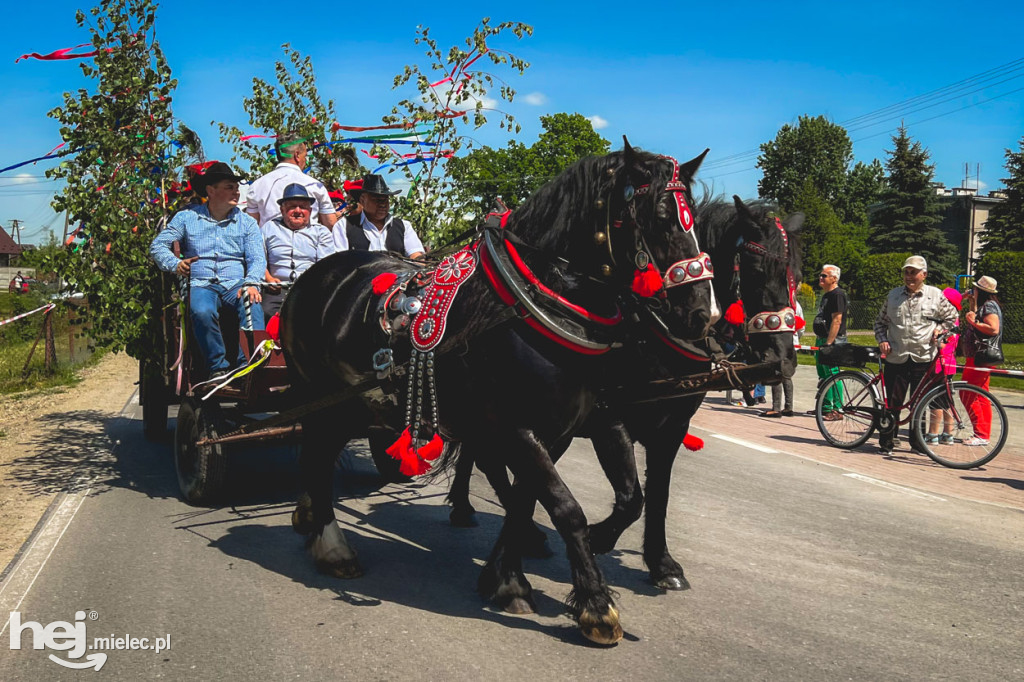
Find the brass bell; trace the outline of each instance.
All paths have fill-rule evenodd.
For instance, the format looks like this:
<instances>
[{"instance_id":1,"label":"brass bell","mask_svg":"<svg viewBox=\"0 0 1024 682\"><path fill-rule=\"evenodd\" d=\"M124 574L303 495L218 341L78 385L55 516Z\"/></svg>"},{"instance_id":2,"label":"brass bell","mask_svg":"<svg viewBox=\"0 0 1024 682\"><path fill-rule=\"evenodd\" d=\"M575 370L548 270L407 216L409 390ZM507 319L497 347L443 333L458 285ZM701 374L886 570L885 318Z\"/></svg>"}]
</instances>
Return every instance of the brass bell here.
<instances>
[{"instance_id":1,"label":"brass bell","mask_svg":"<svg viewBox=\"0 0 1024 682\"><path fill-rule=\"evenodd\" d=\"M605 264L601 266L601 271L602 275L606 276L610 276L612 273L612 269L610 265Z\"/></svg>"},{"instance_id":2,"label":"brass bell","mask_svg":"<svg viewBox=\"0 0 1024 682\"><path fill-rule=\"evenodd\" d=\"M598 209L603 209L605 205L605 203L603 199L598 199L595 203L595 207Z\"/></svg>"},{"instance_id":3,"label":"brass bell","mask_svg":"<svg viewBox=\"0 0 1024 682\"><path fill-rule=\"evenodd\" d=\"M606 233L602 232L597 232L594 236L594 240L597 245L603 244L607 241L607 237Z\"/></svg>"}]
</instances>

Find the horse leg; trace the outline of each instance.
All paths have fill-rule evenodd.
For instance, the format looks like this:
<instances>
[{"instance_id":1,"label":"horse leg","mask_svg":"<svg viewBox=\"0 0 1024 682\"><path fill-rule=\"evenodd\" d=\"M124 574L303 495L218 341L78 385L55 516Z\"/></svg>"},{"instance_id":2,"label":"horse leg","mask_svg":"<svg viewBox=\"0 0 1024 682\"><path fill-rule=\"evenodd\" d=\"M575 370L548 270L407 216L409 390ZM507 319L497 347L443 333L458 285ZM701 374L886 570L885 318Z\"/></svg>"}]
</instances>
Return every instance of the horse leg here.
<instances>
[{"instance_id":1,"label":"horse leg","mask_svg":"<svg viewBox=\"0 0 1024 682\"><path fill-rule=\"evenodd\" d=\"M632 440L621 421L617 421L607 428L595 427L591 435L591 440L601 466L615 493L615 503L608 517L590 527L590 547L595 554L603 554L612 550L623 532L641 517L644 503L643 495L637 471Z\"/></svg>"},{"instance_id":2,"label":"horse leg","mask_svg":"<svg viewBox=\"0 0 1024 682\"><path fill-rule=\"evenodd\" d=\"M344 446L348 439L339 436L338 429L332 426L331 421L315 414L302 420L303 438L299 461L301 481L305 491L300 497L292 516L293 530L307 536L307 544L318 571L339 578L353 578L361 576L363 572L355 553L350 547L334 516L334 464L339 448Z\"/></svg>"},{"instance_id":3,"label":"horse leg","mask_svg":"<svg viewBox=\"0 0 1024 682\"><path fill-rule=\"evenodd\" d=\"M643 556L650 573L650 581L658 587L668 590L686 590L690 587L681 566L671 555L667 547L666 530L666 521L673 463L689 425L689 416L669 420L648 439L643 441L646 451L647 470L646 475L646 506Z\"/></svg>"},{"instance_id":4,"label":"horse leg","mask_svg":"<svg viewBox=\"0 0 1024 682\"><path fill-rule=\"evenodd\" d=\"M567 597L566 604L578 623L584 636L596 643L609 645L620 641L623 633L612 597L589 546L587 519L581 507L555 469L554 463L541 442L530 432L519 433L520 456L510 460L509 464L517 480L529 485L534 496L543 506L566 544L568 557L572 570L574 588Z\"/></svg>"},{"instance_id":5,"label":"horse leg","mask_svg":"<svg viewBox=\"0 0 1024 682\"><path fill-rule=\"evenodd\" d=\"M449 518L452 526L465 528L479 526L475 516L475 510L469 499L469 490L475 458L470 448L461 447L456 464L454 476L447 498L452 507Z\"/></svg>"},{"instance_id":6,"label":"horse leg","mask_svg":"<svg viewBox=\"0 0 1024 682\"><path fill-rule=\"evenodd\" d=\"M509 482L505 465L501 462L488 461L479 463L495 491L506 513L500 534L478 579L477 590L483 597L489 599L509 613L532 613L536 611L532 596L532 589L522 569L522 546L523 528L532 526L532 511L535 501L519 486L514 486Z\"/></svg>"}]
</instances>

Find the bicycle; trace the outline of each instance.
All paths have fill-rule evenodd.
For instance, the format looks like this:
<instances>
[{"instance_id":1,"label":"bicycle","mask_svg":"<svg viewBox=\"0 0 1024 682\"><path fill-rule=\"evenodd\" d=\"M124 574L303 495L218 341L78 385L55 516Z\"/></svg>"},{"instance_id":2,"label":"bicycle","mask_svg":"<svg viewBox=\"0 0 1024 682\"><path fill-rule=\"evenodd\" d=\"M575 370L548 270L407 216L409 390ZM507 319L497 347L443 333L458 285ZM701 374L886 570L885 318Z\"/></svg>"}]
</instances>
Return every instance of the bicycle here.
<instances>
[{"instance_id":1,"label":"bicycle","mask_svg":"<svg viewBox=\"0 0 1024 682\"><path fill-rule=\"evenodd\" d=\"M990 392L963 381L953 381L945 374L928 372L911 392L908 402L898 407L900 411L907 410L907 416L896 425L909 424L926 455L940 465L956 469L968 469L980 467L998 455L1007 439L1007 416L1004 408ZM877 431L892 427L889 405L884 386L884 364L877 347L844 345L828 347L835 350L820 354L822 360L834 365L861 369L845 369L821 381L816 398L815 417L819 430L830 445L846 449L854 449L865 443ZM986 444L969 446L968 441L976 441L971 414L976 414L991 411L991 431ZM929 433L929 421L935 429L936 419L946 423L941 434ZM877 361L879 369L876 374L865 370L869 361ZM838 409L824 411L827 402Z\"/></svg>"}]
</instances>

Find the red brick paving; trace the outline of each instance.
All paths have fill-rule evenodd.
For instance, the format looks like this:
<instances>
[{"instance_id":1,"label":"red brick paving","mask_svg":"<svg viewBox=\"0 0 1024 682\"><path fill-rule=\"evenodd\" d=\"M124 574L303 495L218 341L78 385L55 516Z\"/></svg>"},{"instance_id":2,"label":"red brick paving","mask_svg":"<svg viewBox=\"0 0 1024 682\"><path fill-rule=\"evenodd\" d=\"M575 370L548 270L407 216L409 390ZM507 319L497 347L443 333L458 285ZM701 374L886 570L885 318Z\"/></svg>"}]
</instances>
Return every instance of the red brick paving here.
<instances>
[{"instance_id":1,"label":"red brick paving","mask_svg":"<svg viewBox=\"0 0 1024 682\"><path fill-rule=\"evenodd\" d=\"M802 413L812 406L815 379L812 367L800 367L798 373L794 418L768 419L757 416L768 406L762 405L752 408L729 406L721 393L709 395L693 421L693 426L783 452L834 465L853 472L935 494L961 498L1024 510L1024 421L1021 417L1021 394L997 394L1008 410L1009 440L997 457L981 468L969 470L954 470L937 464L927 457L910 451L904 427L901 431L902 442L890 457L877 453L877 434L858 450L845 450L829 446L818 431L814 417ZM706 439L708 448L713 448L715 439Z\"/></svg>"}]
</instances>

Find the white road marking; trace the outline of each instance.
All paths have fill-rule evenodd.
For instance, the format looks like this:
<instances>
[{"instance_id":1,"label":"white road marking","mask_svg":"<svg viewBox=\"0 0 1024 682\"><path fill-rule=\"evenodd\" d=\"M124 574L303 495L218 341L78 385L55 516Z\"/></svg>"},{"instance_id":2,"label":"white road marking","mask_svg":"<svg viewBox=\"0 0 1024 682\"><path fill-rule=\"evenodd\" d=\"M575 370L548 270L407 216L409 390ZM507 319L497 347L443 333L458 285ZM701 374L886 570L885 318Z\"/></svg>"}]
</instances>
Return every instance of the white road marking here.
<instances>
[{"instance_id":1,"label":"white road marking","mask_svg":"<svg viewBox=\"0 0 1024 682\"><path fill-rule=\"evenodd\" d=\"M845 473L844 476L852 478L875 485L921 498L927 500L943 502L948 501L941 497L913 489L855 473Z\"/></svg>"},{"instance_id":2,"label":"white road marking","mask_svg":"<svg viewBox=\"0 0 1024 682\"><path fill-rule=\"evenodd\" d=\"M763 453L772 454L778 454L780 451L759 445L740 439L715 433L711 433L712 437L752 449Z\"/></svg>"},{"instance_id":3,"label":"white road marking","mask_svg":"<svg viewBox=\"0 0 1024 682\"><path fill-rule=\"evenodd\" d=\"M30 548L26 551L0 588L0 613L8 614L12 611L17 611L38 577L86 498L92 489L89 488L83 491L67 494L34 539ZM0 637L7 630L9 618L0 630Z\"/></svg>"}]
</instances>

